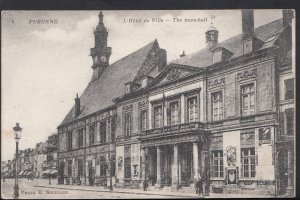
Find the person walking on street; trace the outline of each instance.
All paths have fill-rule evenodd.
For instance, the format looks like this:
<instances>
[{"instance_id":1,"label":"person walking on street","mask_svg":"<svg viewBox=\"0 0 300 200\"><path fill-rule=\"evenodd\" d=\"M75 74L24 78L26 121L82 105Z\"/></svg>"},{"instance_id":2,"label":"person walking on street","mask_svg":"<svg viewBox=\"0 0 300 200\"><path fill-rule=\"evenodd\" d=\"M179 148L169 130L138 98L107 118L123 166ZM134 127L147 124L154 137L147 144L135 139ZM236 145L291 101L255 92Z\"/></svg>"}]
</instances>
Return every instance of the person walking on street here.
<instances>
[{"instance_id":1,"label":"person walking on street","mask_svg":"<svg viewBox=\"0 0 300 200\"><path fill-rule=\"evenodd\" d=\"M203 181L200 173L198 173L198 184L197 182L198 190L199 197L201 193L202 196L204 196L203 193L203 182L202 184Z\"/></svg>"}]
</instances>

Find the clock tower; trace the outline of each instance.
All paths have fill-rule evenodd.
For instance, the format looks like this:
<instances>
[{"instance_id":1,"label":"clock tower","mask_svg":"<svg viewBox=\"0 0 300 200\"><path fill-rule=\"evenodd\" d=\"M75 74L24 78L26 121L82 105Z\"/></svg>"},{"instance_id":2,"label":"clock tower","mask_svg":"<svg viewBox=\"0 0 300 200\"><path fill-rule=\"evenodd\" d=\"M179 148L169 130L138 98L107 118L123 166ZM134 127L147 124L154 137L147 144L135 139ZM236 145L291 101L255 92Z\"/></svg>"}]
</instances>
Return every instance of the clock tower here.
<instances>
[{"instance_id":1,"label":"clock tower","mask_svg":"<svg viewBox=\"0 0 300 200\"><path fill-rule=\"evenodd\" d=\"M104 70L109 66L109 60L111 53L111 47L107 47L107 42L108 32L103 22L103 16L102 11L100 11L98 16L99 18L99 22L95 30L94 31L95 43L95 47L91 48L90 56L91 55L93 60L93 64L92 66L93 72L92 79L91 81L97 80L101 75Z\"/></svg>"}]
</instances>

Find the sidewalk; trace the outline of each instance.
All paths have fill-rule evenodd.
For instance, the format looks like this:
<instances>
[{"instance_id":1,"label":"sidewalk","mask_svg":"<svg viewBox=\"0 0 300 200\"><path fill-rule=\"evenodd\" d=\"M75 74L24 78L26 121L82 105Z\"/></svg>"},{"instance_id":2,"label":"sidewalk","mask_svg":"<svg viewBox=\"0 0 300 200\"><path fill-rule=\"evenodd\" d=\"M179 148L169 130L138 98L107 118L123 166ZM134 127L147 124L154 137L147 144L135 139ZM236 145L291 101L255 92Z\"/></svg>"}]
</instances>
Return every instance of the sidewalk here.
<instances>
[{"instance_id":1,"label":"sidewalk","mask_svg":"<svg viewBox=\"0 0 300 200\"><path fill-rule=\"evenodd\" d=\"M59 185L57 184L57 180L53 180L51 181L51 185L49 185L49 181L41 180L37 180L37 181L34 185L34 187L52 188L58 189L77 190L86 191L101 192L122 193L127 193L147 195L153 195L166 196L166 198L170 197L185 198L199 198L198 194L192 193L186 193L180 192L180 190L177 192L173 192L166 190L151 189L144 191L141 189L137 189L117 188L113 188L113 192L108 189L107 189L102 186L85 186L79 185L81 186L75 185ZM255 198L253 197L260 198L272 198L272 196L267 197L265 196L258 195L240 194L226 194L210 193L209 197L208 195L203 198Z\"/></svg>"}]
</instances>

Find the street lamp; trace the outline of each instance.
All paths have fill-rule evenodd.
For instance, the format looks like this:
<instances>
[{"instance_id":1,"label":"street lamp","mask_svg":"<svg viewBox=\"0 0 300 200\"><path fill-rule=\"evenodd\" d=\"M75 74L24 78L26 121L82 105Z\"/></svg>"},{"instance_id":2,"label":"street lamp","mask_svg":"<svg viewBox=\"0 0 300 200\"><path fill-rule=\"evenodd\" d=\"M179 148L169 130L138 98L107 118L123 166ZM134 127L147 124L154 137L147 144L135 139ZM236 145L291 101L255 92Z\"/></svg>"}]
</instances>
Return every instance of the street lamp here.
<instances>
[{"instance_id":1,"label":"street lamp","mask_svg":"<svg viewBox=\"0 0 300 200\"><path fill-rule=\"evenodd\" d=\"M15 199L18 199L19 195L18 177L17 171L18 167L17 168L18 158L18 147L19 141L21 137L22 129L19 125L19 123L16 123L16 126L14 127L13 128L15 136L16 144L16 152L15 169L15 182L14 191Z\"/></svg>"}]
</instances>

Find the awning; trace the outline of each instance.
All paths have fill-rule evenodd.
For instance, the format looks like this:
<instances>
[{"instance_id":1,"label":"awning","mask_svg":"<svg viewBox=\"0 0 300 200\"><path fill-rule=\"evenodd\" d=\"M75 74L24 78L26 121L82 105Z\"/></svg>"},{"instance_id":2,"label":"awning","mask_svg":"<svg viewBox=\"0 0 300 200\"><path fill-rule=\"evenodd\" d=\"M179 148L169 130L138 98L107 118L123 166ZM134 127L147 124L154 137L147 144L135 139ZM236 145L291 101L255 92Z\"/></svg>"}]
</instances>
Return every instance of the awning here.
<instances>
[{"instance_id":1,"label":"awning","mask_svg":"<svg viewBox=\"0 0 300 200\"><path fill-rule=\"evenodd\" d=\"M59 171L55 169L51 171L50 174L57 174L58 172Z\"/></svg>"},{"instance_id":2,"label":"awning","mask_svg":"<svg viewBox=\"0 0 300 200\"><path fill-rule=\"evenodd\" d=\"M18 173L19 176L23 174L24 173L23 169L22 171L20 171L19 175Z\"/></svg>"}]
</instances>

